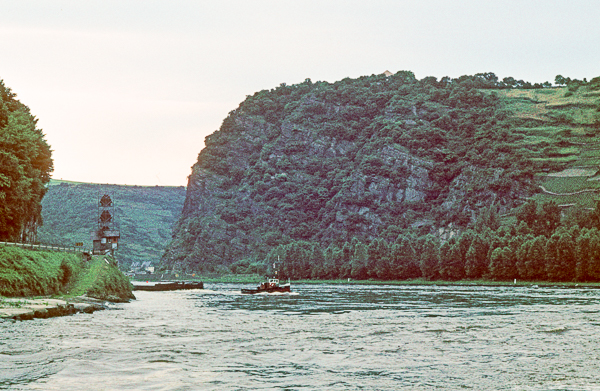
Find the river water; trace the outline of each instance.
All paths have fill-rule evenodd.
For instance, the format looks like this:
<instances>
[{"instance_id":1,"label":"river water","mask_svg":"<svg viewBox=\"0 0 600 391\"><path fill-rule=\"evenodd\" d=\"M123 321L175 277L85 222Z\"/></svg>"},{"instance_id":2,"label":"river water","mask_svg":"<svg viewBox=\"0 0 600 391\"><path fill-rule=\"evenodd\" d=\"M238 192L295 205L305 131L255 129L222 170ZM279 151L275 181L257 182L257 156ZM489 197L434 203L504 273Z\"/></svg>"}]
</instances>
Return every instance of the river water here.
<instances>
[{"instance_id":1,"label":"river water","mask_svg":"<svg viewBox=\"0 0 600 391\"><path fill-rule=\"evenodd\" d=\"M292 285L293 294L240 295L241 284L206 284L206 290L166 292L136 292L137 301L116 305L110 310L59 318L0 324L0 389L23 390L428 390L600 390L600 290L551 288L327 285Z\"/></svg>"}]
</instances>

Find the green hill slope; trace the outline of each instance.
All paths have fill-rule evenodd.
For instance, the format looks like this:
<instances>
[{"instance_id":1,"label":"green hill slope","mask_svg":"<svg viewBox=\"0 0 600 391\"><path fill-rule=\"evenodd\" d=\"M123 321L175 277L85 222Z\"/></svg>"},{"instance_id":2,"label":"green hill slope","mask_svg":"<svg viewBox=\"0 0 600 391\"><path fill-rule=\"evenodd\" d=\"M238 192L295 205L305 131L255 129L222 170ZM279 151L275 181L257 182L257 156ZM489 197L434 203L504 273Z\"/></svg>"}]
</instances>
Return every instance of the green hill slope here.
<instances>
[{"instance_id":1,"label":"green hill slope","mask_svg":"<svg viewBox=\"0 0 600 391\"><path fill-rule=\"evenodd\" d=\"M166 245L170 240L173 227L181 211L185 195L185 187L166 187L156 186L152 187L136 186L104 185L58 181L52 180L42 203L42 215L44 222L38 233L38 240L43 243L73 245L78 242L83 242L91 248L91 234L97 227L97 209L99 192L110 192L115 203L116 222L121 232L121 236L117 257L124 270L133 264L145 262L158 263Z\"/></svg>"}]
</instances>

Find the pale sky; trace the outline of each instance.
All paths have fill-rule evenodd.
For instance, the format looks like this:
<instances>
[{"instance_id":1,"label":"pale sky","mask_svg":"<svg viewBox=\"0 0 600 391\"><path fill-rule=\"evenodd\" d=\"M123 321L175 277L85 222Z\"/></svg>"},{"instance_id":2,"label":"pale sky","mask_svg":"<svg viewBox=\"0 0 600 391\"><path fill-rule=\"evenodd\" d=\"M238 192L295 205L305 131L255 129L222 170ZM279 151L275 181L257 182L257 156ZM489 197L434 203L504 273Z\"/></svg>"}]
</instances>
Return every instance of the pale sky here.
<instances>
[{"instance_id":1,"label":"pale sky","mask_svg":"<svg viewBox=\"0 0 600 391\"><path fill-rule=\"evenodd\" d=\"M286 83L295 84L308 78L332 82L349 77L410 70L420 79L427 76L450 77L492 71L501 78L510 76L532 82L554 81L556 74L580 79L600 76L600 3L596 0L522 0L516 1L470 0L360 1L244 0L192 1L0 0L0 76L37 118L53 150L56 179L101 183L149 185L185 185L205 137L218 129L223 119L248 95Z\"/></svg>"}]
</instances>

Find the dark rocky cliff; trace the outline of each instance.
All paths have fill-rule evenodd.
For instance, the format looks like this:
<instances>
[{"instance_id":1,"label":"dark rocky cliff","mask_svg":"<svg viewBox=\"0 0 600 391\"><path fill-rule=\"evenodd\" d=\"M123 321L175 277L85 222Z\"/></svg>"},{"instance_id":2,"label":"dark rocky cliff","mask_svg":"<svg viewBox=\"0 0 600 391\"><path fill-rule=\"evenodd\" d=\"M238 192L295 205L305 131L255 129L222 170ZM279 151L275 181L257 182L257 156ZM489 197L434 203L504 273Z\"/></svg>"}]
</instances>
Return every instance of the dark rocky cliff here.
<instances>
[{"instance_id":1,"label":"dark rocky cliff","mask_svg":"<svg viewBox=\"0 0 600 391\"><path fill-rule=\"evenodd\" d=\"M334 84L306 82L257 93L249 97L225 119L220 129L208 137L190 176L183 213L173 233L173 239L162 259L162 268L205 272L222 271L239 259L261 259L275 246L299 240L320 243L323 248L333 243L340 246L354 238L368 242L378 237L397 236L399 232L410 230L424 234L463 229L476 221L482 209L495 208L500 214L509 211L535 191L530 162L510 147L515 137L508 129L506 113L500 100L488 91L474 88L472 80L416 80L410 72L400 72L388 77L381 75L343 80Z\"/></svg>"}]
</instances>

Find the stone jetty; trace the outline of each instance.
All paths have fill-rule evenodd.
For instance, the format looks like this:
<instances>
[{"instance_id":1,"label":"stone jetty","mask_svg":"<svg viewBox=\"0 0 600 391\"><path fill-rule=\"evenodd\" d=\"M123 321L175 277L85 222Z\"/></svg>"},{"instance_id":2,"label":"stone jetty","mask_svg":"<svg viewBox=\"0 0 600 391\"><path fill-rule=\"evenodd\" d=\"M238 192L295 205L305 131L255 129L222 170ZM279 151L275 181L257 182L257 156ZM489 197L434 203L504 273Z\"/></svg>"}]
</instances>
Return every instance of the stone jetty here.
<instances>
[{"instance_id":1,"label":"stone jetty","mask_svg":"<svg viewBox=\"0 0 600 391\"><path fill-rule=\"evenodd\" d=\"M71 315L78 313L90 313L107 308L104 302L83 296L67 300L48 298L0 298L0 323L4 321L27 320L31 320L37 318L46 318Z\"/></svg>"}]
</instances>

